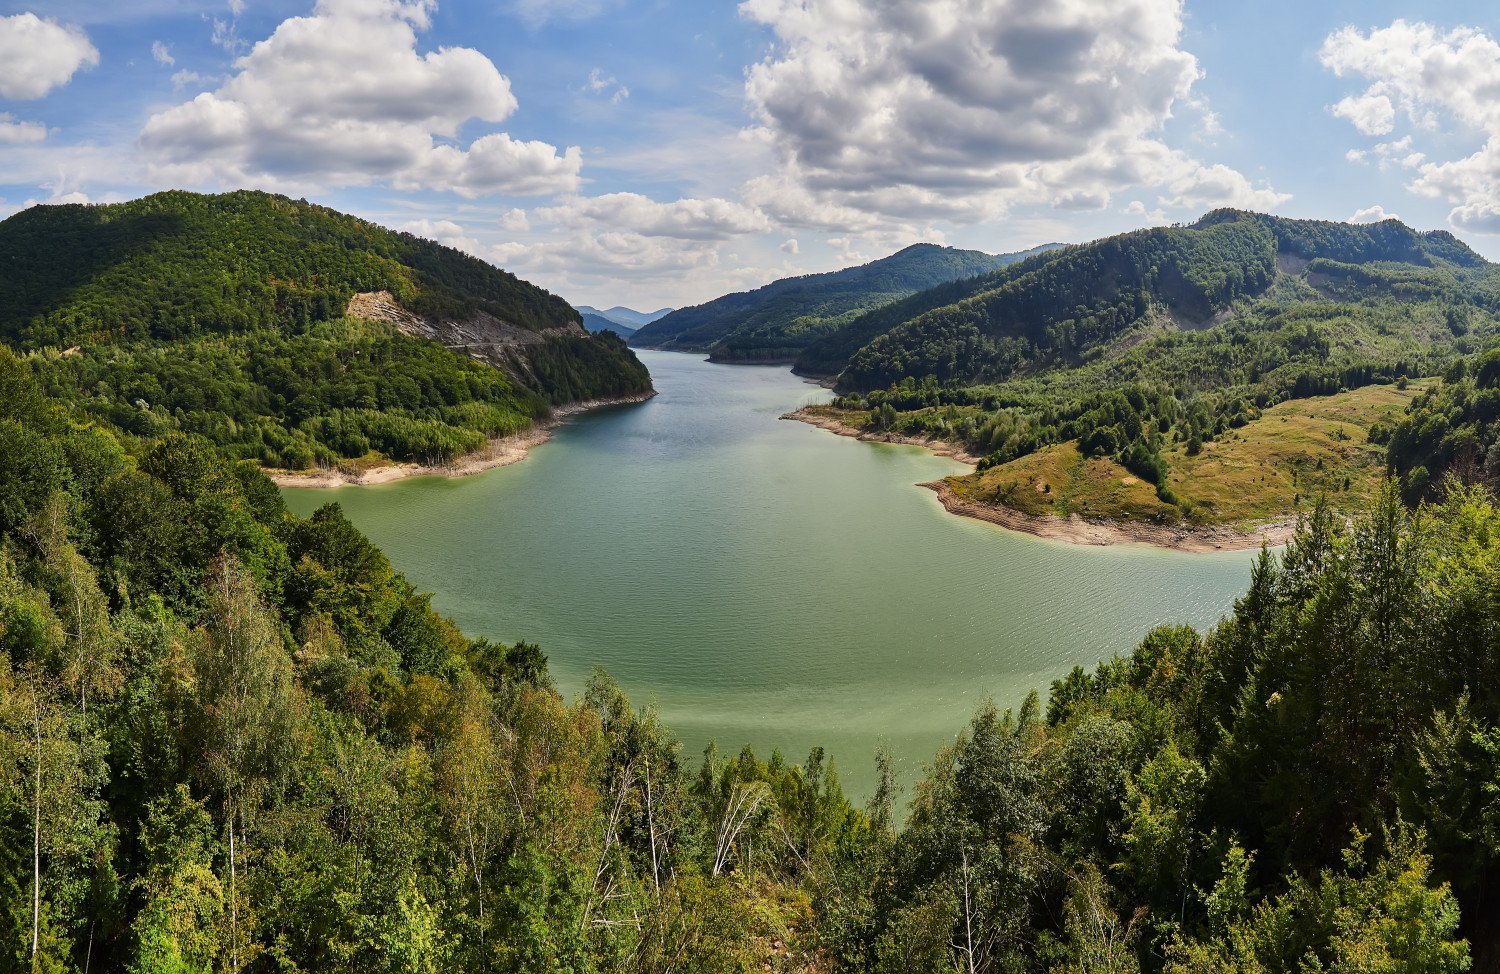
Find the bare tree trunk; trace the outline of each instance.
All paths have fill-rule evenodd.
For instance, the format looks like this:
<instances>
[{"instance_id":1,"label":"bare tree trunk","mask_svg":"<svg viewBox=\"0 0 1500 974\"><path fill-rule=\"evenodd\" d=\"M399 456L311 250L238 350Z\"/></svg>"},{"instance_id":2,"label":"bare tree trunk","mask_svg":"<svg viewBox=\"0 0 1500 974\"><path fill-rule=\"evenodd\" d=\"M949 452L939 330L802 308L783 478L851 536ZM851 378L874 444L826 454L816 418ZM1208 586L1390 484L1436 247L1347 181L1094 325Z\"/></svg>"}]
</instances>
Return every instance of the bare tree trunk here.
<instances>
[{"instance_id":1,"label":"bare tree trunk","mask_svg":"<svg viewBox=\"0 0 1500 974\"><path fill-rule=\"evenodd\" d=\"M657 840L654 819L653 803L650 774L649 757L645 763L645 777L649 834L651 846L653 877L653 883L658 895L660 891L659 870L657 847Z\"/></svg>"},{"instance_id":2,"label":"bare tree trunk","mask_svg":"<svg viewBox=\"0 0 1500 974\"><path fill-rule=\"evenodd\" d=\"M40 875L40 825L43 757L41 736L40 703L34 681L32 686L35 744L36 752L34 788L33 899L33 933L31 955L34 962L39 949Z\"/></svg>"},{"instance_id":3,"label":"bare tree trunk","mask_svg":"<svg viewBox=\"0 0 1500 974\"><path fill-rule=\"evenodd\" d=\"M975 955L973 935L973 912L970 895L969 871L966 848L961 848L964 903L965 937L966 943L961 950L965 957L967 974L975 974Z\"/></svg>"},{"instance_id":4,"label":"bare tree trunk","mask_svg":"<svg viewBox=\"0 0 1500 974\"><path fill-rule=\"evenodd\" d=\"M236 868L235 864L236 852L233 804L231 802L229 820L229 864L230 886L231 926L231 960L232 970L237 972L239 967L238 958L237 905L236 880Z\"/></svg>"}]
</instances>

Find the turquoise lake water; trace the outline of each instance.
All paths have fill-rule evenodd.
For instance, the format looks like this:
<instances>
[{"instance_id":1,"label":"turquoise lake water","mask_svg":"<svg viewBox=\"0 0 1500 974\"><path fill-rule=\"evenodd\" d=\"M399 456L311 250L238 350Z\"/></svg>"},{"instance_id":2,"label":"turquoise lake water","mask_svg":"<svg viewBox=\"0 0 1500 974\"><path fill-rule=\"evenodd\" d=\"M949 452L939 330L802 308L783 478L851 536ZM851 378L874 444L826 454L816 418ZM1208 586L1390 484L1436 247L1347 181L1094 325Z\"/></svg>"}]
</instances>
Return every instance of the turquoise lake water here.
<instances>
[{"instance_id":1,"label":"turquoise lake water","mask_svg":"<svg viewBox=\"0 0 1500 974\"><path fill-rule=\"evenodd\" d=\"M523 462L468 478L423 477L380 486L285 490L288 506L304 514L333 499L465 631L499 640L540 642L560 690L575 695L596 665L604 665L637 704L655 703L693 760L710 737L725 751L751 742L763 755L775 746L799 761L815 743L831 752L847 790L862 797L870 789L876 741L888 743L908 779L961 729L987 695L1006 707L1070 669L1129 649L1156 623L1213 624L1247 586L1254 553L1182 554L1143 546L1085 547L1038 539L944 513L932 492L914 485L964 469L917 448L859 442L778 417L830 394L780 368L714 365L681 353L641 352L661 395L646 403L600 411L571 420Z\"/></svg>"}]
</instances>

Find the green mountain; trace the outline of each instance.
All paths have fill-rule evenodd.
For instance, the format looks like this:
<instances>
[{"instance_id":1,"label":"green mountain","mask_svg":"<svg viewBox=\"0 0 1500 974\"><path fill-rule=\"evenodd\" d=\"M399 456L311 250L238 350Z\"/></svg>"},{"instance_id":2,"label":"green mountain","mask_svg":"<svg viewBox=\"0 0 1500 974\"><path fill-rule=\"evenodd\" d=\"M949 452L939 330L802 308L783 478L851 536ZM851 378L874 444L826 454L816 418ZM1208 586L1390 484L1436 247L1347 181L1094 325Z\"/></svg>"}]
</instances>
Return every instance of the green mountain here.
<instances>
[{"instance_id":1,"label":"green mountain","mask_svg":"<svg viewBox=\"0 0 1500 974\"><path fill-rule=\"evenodd\" d=\"M998 270L941 284L862 313L845 325L816 339L804 348L795 361L794 372L815 376L833 376L843 371L854 354L881 334L928 311L958 302L974 295L995 289L1005 282L1028 273L1065 249L1059 244L1047 244L1022 252L1005 255L1007 263Z\"/></svg>"},{"instance_id":2,"label":"green mountain","mask_svg":"<svg viewBox=\"0 0 1500 974\"><path fill-rule=\"evenodd\" d=\"M124 432L149 438L175 429L201 433L234 455L292 469L357 460L446 460L482 445L487 437L525 429L559 403L645 394L650 376L617 337L588 335L568 303L478 259L443 246L302 201L244 190L217 196L167 191L122 205L31 207L0 223L0 340L28 355L50 389Z\"/></svg>"},{"instance_id":3,"label":"green mountain","mask_svg":"<svg viewBox=\"0 0 1500 974\"><path fill-rule=\"evenodd\" d=\"M1422 389L1397 381L1456 369L1455 382L1469 374L1459 360L1484 350L1500 328L1500 271L1445 231L1419 233L1396 221L1354 226L1221 209L1190 226L1142 230L1034 257L1003 271L878 310L863 333L879 333L852 353L828 340L803 354L810 371L848 361L838 378L844 421L886 433L951 440L985 459L977 475L948 482L957 502L1002 505L1035 514L1191 525L1250 525L1284 518L1321 493L1343 510L1358 510L1377 487L1386 462L1380 452L1400 414ZM1491 439L1481 431L1444 440L1447 422L1474 430L1484 424L1459 415L1490 380L1476 378L1431 409L1425 434L1403 433L1392 442L1390 464L1419 481L1407 497L1425 496L1452 466L1483 467ZM1295 400L1342 395L1325 406L1271 408Z\"/></svg>"},{"instance_id":4,"label":"green mountain","mask_svg":"<svg viewBox=\"0 0 1500 974\"><path fill-rule=\"evenodd\" d=\"M1136 341L1151 328L1195 332L1229 319L1236 301L1262 296L1275 284L1296 281L1307 287L1290 302L1304 304L1370 295L1401 302L1448 295L1461 300L1471 288L1487 289L1493 282L1489 264L1446 231L1420 234L1394 220L1370 226L1293 220L1221 209L1191 226L1142 230L1071 248L999 282L997 287L922 313L884 334L853 356L841 379L848 389L874 389L909 376L969 384L1006 379L1020 372L1078 364L1127 336Z\"/></svg>"},{"instance_id":5,"label":"green mountain","mask_svg":"<svg viewBox=\"0 0 1500 974\"><path fill-rule=\"evenodd\" d=\"M1016 259L1013 255L998 256L919 243L883 259L839 271L780 280L749 292L730 294L701 305L677 310L641 328L631 340L632 346L706 352L719 361L793 361L809 343L852 322L860 313L942 283L989 272Z\"/></svg>"}]
</instances>

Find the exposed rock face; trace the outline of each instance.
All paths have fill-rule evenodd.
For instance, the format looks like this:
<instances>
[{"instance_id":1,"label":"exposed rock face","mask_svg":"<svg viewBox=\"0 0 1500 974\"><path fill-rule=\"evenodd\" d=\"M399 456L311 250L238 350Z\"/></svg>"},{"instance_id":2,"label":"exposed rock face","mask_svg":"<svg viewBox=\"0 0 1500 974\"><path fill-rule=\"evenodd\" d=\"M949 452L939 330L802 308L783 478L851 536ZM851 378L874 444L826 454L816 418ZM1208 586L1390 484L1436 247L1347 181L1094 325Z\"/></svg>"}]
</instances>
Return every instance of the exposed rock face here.
<instances>
[{"instance_id":1,"label":"exposed rock face","mask_svg":"<svg viewBox=\"0 0 1500 974\"><path fill-rule=\"evenodd\" d=\"M502 320L484 311L479 311L465 321L437 320L422 317L399 306L389 291L357 293L350 301L346 312L348 316L393 323L404 334L434 340L453 350L500 368L530 385L532 378L530 365L523 351L524 347L543 344L551 337L584 336L588 334L580 323L538 331L523 328Z\"/></svg>"}]
</instances>

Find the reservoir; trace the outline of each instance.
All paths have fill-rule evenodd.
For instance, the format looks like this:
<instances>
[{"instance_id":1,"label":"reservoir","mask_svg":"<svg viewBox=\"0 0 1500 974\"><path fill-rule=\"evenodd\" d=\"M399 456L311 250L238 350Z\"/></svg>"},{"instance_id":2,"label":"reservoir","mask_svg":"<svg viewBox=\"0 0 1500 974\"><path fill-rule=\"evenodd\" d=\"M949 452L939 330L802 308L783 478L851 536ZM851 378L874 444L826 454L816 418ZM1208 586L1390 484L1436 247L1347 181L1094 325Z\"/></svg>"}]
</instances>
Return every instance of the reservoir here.
<instances>
[{"instance_id":1,"label":"reservoir","mask_svg":"<svg viewBox=\"0 0 1500 974\"><path fill-rule=\"evenodd\" d=\"M874 748L884 741L909 783L987 697L1008 708L1070 669L1128 651L1157 623L1212 625L1247 587L1255 552L1189 554L1136 545L1093 547L1039 539L947 514L930 491L914 485L966 469L918 448L864 443L778 417L831 395L782 368L709 364L696 355L640 351L660 394L646 403L598 411L572 419L522 462L467 478L421 477L378 486L285 490L288 507L303 515L333 500L441 610L473 636L540 643L559 689L573 698L596 666L604 666L637 705L654 704L684 745L684 758L693 766L708 739L730 753L750 742L763 758L775 747L796 762L819 744L833 757L847 791L862 799L872 786Z\"/></svg>"}]
</instances>

